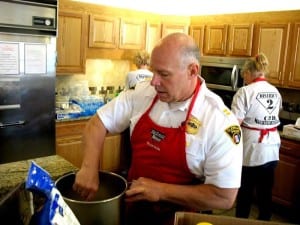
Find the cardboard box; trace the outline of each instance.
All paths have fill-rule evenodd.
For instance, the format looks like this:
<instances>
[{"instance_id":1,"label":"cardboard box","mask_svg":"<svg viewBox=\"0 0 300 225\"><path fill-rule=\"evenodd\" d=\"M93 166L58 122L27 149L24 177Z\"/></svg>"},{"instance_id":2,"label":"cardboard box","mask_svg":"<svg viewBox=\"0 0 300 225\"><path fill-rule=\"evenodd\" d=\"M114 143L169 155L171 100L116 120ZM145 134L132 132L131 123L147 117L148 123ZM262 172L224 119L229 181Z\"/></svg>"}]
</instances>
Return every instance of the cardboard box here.
<instances>
[{"instance_id":1,"label":"cardboard box","mask_svg":"<svg viewBox=\"0 0 300 225\"><path fill-rule=\"evenodd\" d=\"M286 225L289 223L285 223L270 221L265 221L250 219L245 219L228 216L212 215L196 213L188 212L176 212L175 215L175 220L174 225L197 225L197 223L204 222L208 222L212 224L213 225Z\"/></svg>"}]
</instances>

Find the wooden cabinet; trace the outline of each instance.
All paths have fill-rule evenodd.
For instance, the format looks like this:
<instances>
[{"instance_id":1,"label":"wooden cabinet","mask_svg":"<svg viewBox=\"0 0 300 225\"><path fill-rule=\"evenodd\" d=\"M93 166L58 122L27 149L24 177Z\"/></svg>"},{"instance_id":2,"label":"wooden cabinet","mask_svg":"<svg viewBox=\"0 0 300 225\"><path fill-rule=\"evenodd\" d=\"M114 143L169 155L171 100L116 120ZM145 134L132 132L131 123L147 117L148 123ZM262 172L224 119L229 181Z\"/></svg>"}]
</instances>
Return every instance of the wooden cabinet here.
<instances>
[{"instance_id":1,"label":"wooden cabinet","mask_svg":"<svg viewBox=\"0 0 300 225\"><path fill-rule=\"evenodd\" d=\"M127 18L123 18L121 19L120 28L120 35L119 48L122 49L127 49L140 50L145 49L146 26L146 21L144 20L135 19Z\"/></svg>"},{"instance_id":2,"label":"wooden cabinet","mask_svg":"<svg viewBox=\"0 0 300 225\"><path fill-rule=\"evenodd\" d=\"M161 23L159 22L147 22L146 33L146 51L151 54L152 50L157 43L161 38Z\"/></svg>"},{"instance_id":3,"label":"wooden cabinet","mask_svg":"<svg viewBox=\"0 0 300 225\"><path fill-rule=\"evenodd\" d=\"M195 42L198 46L200 50L200 56L204 55L203 54L203 48L204 32L205 26L203 25L192 25L191 27L190 25L189 35L192 36Z\"/></svg>"},{"instance_id":4,"label":"wooden cabinet","mask_svg":"<svg viewBox=\"0 0 300 225\"><path fill-rule=\"evenodd\" d=\"M169 34L178 32L183 33L189 34L188 33L188 24L184 24L172 22L173 23L169 22L166 22L162 23L162 37L163 37Z\"/></svg>"},{"instance_id":5,"label":"wooden cabinet","mask_svg":"<svg viewBox=\"0 0 300 225\"><path fill-rule=\"evenodd\" d=\"M87 19L85 14L76 12L64 11L59 11L58 26L57 51L57 68L56 70L58 74L81 73L85 73L85 63L86 43Z\"/></svg>"},{"instance_id":6,"label":"wooden cabinet","mask_svg":"<svg viewBox=\"0 0 300 225\"><path fill-rule=\"evenodd\" d=\"M226 55L226 45L227 39L228 25L224 24L225 25L207 25L205 28L204 48L204 54L207 55Z\"/></svg>"},{"instance_id":7,"label":"wooden cabinet","mask_svg":"<svg viewBox=\"0 0 300 225\"><path fill-rule=\"evenodd\" d=\"M300 210L300 168L300 142L298 142L282 138L281 142L280 155L280 160L277 167L275 171L275 181L273 191L273 201L279 204L289 208L295 212Z\"/></svg>"},{"instance_id":8,"label":"wooden cabinet","mask_svg":"<svg viewBox=\"0 0 300 225\"><path fill-rule=\"evenodd\" d=\"M61 156L70 162L77 167L80 168L82 161L83 156L82 147L82 133L86 124L88 120L80 120L76 121L56 122L56 154ZM105 140L104 145L103 154L100 158L100 168L98 169L112 171L118 172L121 168L121 164L122 156L121 150L123 146L122 141L122 135L118 134L114 135L108 134Z\"/></svg>"},{"instance_id":9,"label":"wooden cabinet","mask_svg":"<svg viewBox=\"0 0 300 225\"><path fill-rule=\"evenodd\" d=\"M118 47L119 35L119 19L115 17L113 17L98 15L91 14L90 16L89 14L89 47L110 48L116 48Z\"/></svg>"},{"instance_id":10,"label":"wooden cabinet","mask_svg":"<svg viewBox=\"0 0 300 225\"><path fill-rule=\"evenodd\" d=\"M289 71L288 79L287 84L290 87L300 88L300 23L295 23L293 28L291 45L289 46L289 50L291 50L290 58Z\"/></svg>"},{"instance_id":11,"label":"wooden cabinet","mask_svg":"<svg viewBox=\"0 0 300 225\"><path fill-rule=\"evenodd\" d=\"M254 24L238 24L206 25L205 27L204 50L204 54L209 55L214 55L227 56L225 55L234 56L251 56L252 50L253 34Z\"/></svg>"},{"instance_id":12,"label":"wooden cabinet","mask_svg":"<svg viewBox=\"0 0 300 225\"><path fill-rule=\"evenodd\" d=\"M252 51L253 33L254 25L252 24L233 24L229 26L229 33L227 53L231 56L251 56Z\"/></svg>"},{"instance_id":13,"label":"wooden cabinet","mask_svg":"<svg viewBox=\"0 0 300 225\"><path fill-rule=\"evenodd\" d=\"M283 85L284 78L286 65L287 45L290 26L288 23L259 23L255 32L254 55L262 51L267 57L269 61L269 74L265 77L267 77L268 81L275 85L279 86Z\"/></svg>"}]
</instances>

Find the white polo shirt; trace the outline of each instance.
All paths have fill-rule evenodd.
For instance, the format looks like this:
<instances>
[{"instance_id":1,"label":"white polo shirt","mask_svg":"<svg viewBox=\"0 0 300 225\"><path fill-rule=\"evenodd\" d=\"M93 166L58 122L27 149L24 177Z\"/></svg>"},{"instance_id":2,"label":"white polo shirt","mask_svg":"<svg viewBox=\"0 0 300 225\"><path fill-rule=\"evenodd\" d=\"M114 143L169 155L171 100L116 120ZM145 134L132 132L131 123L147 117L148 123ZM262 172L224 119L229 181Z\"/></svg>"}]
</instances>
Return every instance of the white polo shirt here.
<instances>
[{"instance_id":1,"label":"white polo shirt","mask_svg":"<svg viewBox=\"0 0 300 225\"><path fill-rule=\"evenodd\" d=\"M137 83L150 80L152 79L153 73L150 71L146 69L137 69L139 70L131 71L129 72L126 77L125 86L126 89L130 89L135 87Z\"/></svg>"},{"instance_id":2,"label":"white polo shirt","mask_svg":"<svg viewBox=\"0 0 300 225\"><path fill-rule=\"evenodd\" d=\"M196 125L196 129L191 127L190 132L186 132L186 152L187 164L191 172L200 178L205 178L205 183L214 185L225 188L236 188L240 186L240 182L242 161L242 140L239 139L241 135L239 125L235 117L224 104L219 96L207 89L204 80L202 80L201 88L191 113L193 120ZM154 89L147 81L137 85L136 90L130 90L122 92L119 96L104 106L100 108L97 112L103 123L109 132L114 133L120 133L130 126L130 134L143 113L147 110L156 94ZM158 100L150 112L150 116L153 121L162 126L169 127L178 127L185 119L186 115L191 99L187 101L169 104Z\"/></svg>"}]
</instances>

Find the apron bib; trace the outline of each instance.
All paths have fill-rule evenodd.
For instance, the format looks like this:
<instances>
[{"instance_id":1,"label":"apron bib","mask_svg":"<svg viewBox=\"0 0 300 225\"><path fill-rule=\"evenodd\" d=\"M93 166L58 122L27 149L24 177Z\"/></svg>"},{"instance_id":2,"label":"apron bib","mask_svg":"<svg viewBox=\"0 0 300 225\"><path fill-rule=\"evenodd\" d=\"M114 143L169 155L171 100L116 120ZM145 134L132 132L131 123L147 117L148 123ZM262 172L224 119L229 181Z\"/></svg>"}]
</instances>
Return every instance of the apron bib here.
<instances>
[{"instance_id":1,"label":"apron bib","mask_svg":"<svg viewBox=\"0 0 300 225\"><path fill-rule=\"evenodd\" d=\"M189 107L185 121L177 128L170 128L161 126L152 121L149 114L158 99L156 95L147 111L141 116L132 133L131 141L132 149L132 159L130 169L128 175L128 181L131 181L140 177L147 177L162 182L176 184L191 184L195 180L195 176L188 169L185 150L186 146L185 134L186 132L186 124L189 117L197 96L200 89L200 80L198 80L196 88ZM144 201L127 204L127 209L128 225L142 224L173 225L174 219L175 211L187 210L182 206L165 202L154 203Z\"/></svg>"}]
</instances>

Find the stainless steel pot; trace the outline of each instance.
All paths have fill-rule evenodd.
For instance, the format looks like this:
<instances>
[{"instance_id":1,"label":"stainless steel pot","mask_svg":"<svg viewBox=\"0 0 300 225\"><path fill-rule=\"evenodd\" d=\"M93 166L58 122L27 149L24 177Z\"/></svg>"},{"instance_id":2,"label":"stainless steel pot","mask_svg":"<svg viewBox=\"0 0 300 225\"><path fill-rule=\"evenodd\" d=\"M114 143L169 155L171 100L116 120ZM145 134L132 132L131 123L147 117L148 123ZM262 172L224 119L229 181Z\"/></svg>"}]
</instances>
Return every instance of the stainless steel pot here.
<instances>
[{"instance_id":1,"label":"stainless steel pot","mask_svg":"<svg viewBox=\"0 0 300 225\"><path fill-rule=\"evenodd\" d=\"M86 201L81 198L74 190L73 192L72 186L75 180L75 172L69 173L57 179L55 185L62 195L65 201L69 206L72 210L79 221L81 225L118 225L123 224L123 217L124 207L123 196L127 188L127 183L125 179L121 176L112 172L100 171L99 174L100 184L99 189L94 200L92 201Z\"/></svg>"}]
</instances>

